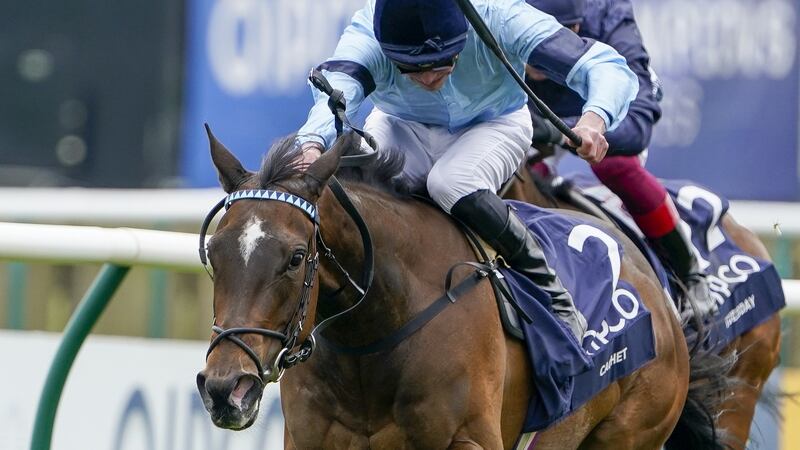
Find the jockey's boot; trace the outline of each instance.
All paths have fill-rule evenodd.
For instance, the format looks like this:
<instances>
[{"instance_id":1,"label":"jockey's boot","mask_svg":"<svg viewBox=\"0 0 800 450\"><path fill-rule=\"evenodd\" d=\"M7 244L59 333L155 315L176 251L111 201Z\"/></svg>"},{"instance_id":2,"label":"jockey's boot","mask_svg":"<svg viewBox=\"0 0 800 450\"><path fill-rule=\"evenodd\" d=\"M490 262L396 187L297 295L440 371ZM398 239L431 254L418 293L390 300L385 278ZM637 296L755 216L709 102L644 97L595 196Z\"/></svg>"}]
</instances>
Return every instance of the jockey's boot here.
<instances>
[{"instance_id":1,"label":"jockey's boot","mask_svg":"<svg viewBox=\"0 0 800 450\"><path fill-rule=\"evenodd\" d=\"M670 266L677 276L686 287L688 296L695 302L701 317L716 310L717 306L711 297L708 283L704 273L700 268L696 257L691 248L691 244L688 237L680 230L680 225L664 236L650 240L657 254ZM683 305L681 313L684 318L690 317L692 312Z\"/></svg>"},{"instance_id":2,"label":"jockey's boot","mask_svg":"<svg viewBox=\"0 0 800 450\"><path fill-rule=\"evenodd\" d=\"M451 210L451 214L470 228L495 249L509 266L525 275L551 296L553 312L567 324L581 343L588 324L584 317L576 308L571 295L563 286L554 270L548 265L543 251L536 238L517 215L510 211L508 206L495 194L487 190L480 190L458 200Z\"/></svg>"}]
</instances>

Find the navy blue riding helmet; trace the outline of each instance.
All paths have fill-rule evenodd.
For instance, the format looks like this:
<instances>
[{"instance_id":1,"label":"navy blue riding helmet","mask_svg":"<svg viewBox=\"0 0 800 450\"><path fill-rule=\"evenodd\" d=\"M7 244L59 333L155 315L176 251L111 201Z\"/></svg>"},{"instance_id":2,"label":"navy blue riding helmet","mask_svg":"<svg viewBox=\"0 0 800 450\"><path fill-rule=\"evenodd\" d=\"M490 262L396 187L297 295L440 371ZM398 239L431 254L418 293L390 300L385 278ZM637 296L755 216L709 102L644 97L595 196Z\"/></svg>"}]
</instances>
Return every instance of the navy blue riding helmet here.
<instances>
[{"instance_id":1,"label":"navy blue riding helmet","mask_svg":"<svg viewBox=\"0 0 800 450\"><path fill-rule=\"evenodd\" d=\"M399 66L410 71L431 69L436 67L452 65L455 57L465 48L468 27L466 19L454 0L376 0L373 26L375 35L384 53Z\"/></svg>"},{"instance_id":2,"label":"navy blue riding helmet","mask_svg":"<svg viewBox=\"0 0 800 450\"><path fill-rule=\"evenodd\" d=\"M583 21L585 6L585 0L526 0L527 3L539 10L555 17L558 22L565 26L569 26L581 23Z\"/></svg>"}]
</instances>

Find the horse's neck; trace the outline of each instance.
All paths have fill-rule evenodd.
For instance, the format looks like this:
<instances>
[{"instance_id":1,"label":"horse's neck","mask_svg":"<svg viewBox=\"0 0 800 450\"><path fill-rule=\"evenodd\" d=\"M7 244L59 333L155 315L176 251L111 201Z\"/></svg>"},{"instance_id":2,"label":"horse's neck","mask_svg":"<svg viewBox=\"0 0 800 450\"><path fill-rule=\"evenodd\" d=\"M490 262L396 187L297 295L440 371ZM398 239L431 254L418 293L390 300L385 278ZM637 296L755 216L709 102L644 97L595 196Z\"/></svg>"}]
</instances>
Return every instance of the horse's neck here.
<instances>
[{"instance_id":1,"label":"horse's neck","mask_svg":"<svg viewBox=\"0 0 800 450\"><path fill-rule=\"evenodd\" d=\"M362 345L384 336L401 326L440 294L445 273L453 261L469 259L472 253L462 234L446 215L421 202L401 200L367 186L353 184L348 187L349 196L368 226L373 242L375 275L369 294L362 304L331 327L332 332L346 345ZM319 201L322 237L337 259L356 281L360 282L364 264L364 255L361 236L355 224L328 189ZM353 304L359 297L355 289L349 288L332 298L325 295L335 292L347 282L332 262L323 257L321 274L321 295L317 310L327 316Z\"/></svg>"}]
</instances>

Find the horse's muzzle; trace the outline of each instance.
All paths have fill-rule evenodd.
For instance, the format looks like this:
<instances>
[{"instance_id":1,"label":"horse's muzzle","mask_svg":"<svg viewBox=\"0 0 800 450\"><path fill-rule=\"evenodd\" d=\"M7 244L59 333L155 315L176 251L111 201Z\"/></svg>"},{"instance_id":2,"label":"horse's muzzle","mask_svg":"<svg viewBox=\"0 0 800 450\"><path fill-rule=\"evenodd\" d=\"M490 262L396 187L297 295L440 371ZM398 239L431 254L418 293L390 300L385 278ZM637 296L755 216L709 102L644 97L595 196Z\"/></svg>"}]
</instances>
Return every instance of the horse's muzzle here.
<instances>
[{"instance_id":1,"label":"horse's muzzle","mask_svg":"<svg viewBox=\"0 0 800 450\"><path fill-rule=\"evenodd\" d=\"M260 378L253 374L241 373L229 374L225 377L213 376L203 371L197 374L197 387L205 407L209 413L214 424L221 428L239 430L249 427L256 419L264 386Z\"/></svg>"}]
</instances>

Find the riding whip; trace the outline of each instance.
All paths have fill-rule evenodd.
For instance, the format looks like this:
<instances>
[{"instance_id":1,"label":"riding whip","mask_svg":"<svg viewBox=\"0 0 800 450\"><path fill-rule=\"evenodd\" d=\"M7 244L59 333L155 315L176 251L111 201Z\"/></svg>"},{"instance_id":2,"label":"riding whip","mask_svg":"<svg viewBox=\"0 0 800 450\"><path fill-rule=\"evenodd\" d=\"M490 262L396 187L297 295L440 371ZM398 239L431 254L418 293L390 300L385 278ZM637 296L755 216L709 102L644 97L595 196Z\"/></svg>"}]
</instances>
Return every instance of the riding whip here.
<instances>
[{"instance_id":1,"label":"riding whip","mask_svg":"<svg viewBox=\"0 0 800 450\"><path fill-rule=\"evenodd\" d=\"M582 144L582 140L540 99L536 95L524 81L520 75L516 72L486 25L469 0L454 0L481 39L492 51L503 64L511 75L546 118L579 148Z\"/></svg>"}]
</instances>

